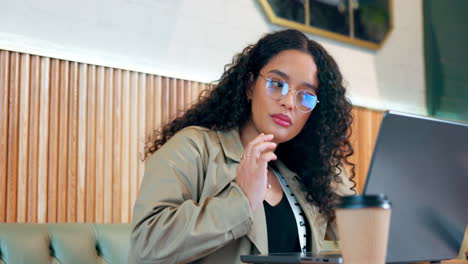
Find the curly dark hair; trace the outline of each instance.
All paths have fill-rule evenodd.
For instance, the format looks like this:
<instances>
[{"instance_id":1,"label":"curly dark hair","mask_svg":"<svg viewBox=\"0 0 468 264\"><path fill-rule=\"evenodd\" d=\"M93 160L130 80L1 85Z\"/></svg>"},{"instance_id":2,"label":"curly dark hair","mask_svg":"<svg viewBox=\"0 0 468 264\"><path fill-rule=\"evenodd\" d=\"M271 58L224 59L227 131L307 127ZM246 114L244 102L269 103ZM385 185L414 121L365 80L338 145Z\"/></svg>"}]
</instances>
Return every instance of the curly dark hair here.
<instances>
[{"instance_id":1,"label":"curly dark hair","mask_svg":"<svg viewBox=\"0 0 468 264\"><path fill-rule=\"evenodd\" d=\"M269 61L272 57L285 50L300 50L313 56L318 69L319 92L320 104L314 109L304 127L298 135L290 141L280 144L275 152L280 160L291 170L297 173L309 201L319 207L321 213L331 222L335 217L334 207L338 197L333 191L331 185L332 181L339 183L343 163L351 166L351 175L350 179L354 184L352 188L355 192L355 177L354 164L347 159L354 153L350 142L352 115L351 116L352 104L346 99L342 76L335 61L320 44L307 38L304 34L296 30L284 30L265 35L256 44L247 46L241 53L236 55L231 64L226 65L223 75L214 87L201 93L199 102L194 105L181 116L164 125L160 131L155 131L146 144L144 156L148 157L156 151L181 129L193 125L205 127L215 130L228 130L242 127L251 117L251 106L247 96L247 90L251 81L250 75L256 80L260 71Z\"/></svg>"}]
</instances>

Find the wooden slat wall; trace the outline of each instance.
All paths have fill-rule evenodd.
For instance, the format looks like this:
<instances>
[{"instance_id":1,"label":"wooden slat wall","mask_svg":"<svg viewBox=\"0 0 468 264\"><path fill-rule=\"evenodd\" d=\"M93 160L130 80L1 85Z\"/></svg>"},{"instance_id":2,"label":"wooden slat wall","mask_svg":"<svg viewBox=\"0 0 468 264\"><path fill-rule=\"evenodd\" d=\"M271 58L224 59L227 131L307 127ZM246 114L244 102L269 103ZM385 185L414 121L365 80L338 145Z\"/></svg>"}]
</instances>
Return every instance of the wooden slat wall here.
<instances>
[{"instance_id":1,"label":"wooden slat wall","mask_svg":"<svg viewBox=\"0 0 468 264\"><path fill-rule=\"evenodd\" d=\"M132 203L136 198L144 167L140 159L146 134L186 109L208 85L200 83L105 67L103 67L0 50L0 222L91 222L104 223L130 222Z\"/></svg>"},{"instance_id":2,"label":"wooden slat wall","mask_svg":"<svg viewBox=\"0 0 468 264\"><path fill-rule=\"evenodd\" d=\"M375 144L380 126L383 115L383 111L376 111L358 107L354 107L353 112L353 122L351 130L352 130L351 143L354 149L354 155L350 157L350 161L355 164L355 171L356 175L355 180L357 184L356 189L361 194L365 182Z\"/></svg>"},{"instance_id":3,"label":"wooden slat wall","mask_svg":"<svg viewBox=\"0 0 468 264\"><path fill-rule=\"evenodd\" d=\"M117 223L130 221L133 202L136 198L144 167L140 159L146 135L173 117L180 114L197 99L199 93L207 88L207 84L117 69L0 50L0 222L76 222ZM360 108L354 108L353 141L356 153L352 159L356 164L358 191L362 188L382 113Z\"/></svg>"}]
</instances>

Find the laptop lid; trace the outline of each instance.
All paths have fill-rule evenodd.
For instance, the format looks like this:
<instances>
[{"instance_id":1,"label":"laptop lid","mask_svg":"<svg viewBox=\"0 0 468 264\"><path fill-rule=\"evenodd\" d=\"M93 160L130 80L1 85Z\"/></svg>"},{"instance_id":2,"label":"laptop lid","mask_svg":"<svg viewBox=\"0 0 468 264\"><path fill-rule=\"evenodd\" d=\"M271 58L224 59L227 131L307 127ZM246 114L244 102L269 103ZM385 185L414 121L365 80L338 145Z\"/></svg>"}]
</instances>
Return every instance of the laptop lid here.
<instances>
[{"instance_id":1,"label":"laptop lid","mask_svg":"<svg viewBox=\"0 0 468 264\"><path fill-rule=\"evenodd\" d=\"M324 263L339 264L343 262L341 256L341 255L332 254L314 255L310 253L272 253L268 254L248 255L241 255L241 261L247 263L271 263L294 264L300 263L309 264L319 264Z\"/></svg>"},{"instance_id":2,"label":"laptop lid","mask_svg":"<svg viewBox=\"0 0 468 264\"><path fill-rule=\"evenodd\" d=\"M383 193L387 194L392 204L392 213L387 255L387 262L393 263L398 262L431 261L456 258L462 241L464 231L468 223L468 124L459 123L408 114L393 112L386 112L383 118L364 190L364 194L372 194Z\"/></svg>"}]
</instances>

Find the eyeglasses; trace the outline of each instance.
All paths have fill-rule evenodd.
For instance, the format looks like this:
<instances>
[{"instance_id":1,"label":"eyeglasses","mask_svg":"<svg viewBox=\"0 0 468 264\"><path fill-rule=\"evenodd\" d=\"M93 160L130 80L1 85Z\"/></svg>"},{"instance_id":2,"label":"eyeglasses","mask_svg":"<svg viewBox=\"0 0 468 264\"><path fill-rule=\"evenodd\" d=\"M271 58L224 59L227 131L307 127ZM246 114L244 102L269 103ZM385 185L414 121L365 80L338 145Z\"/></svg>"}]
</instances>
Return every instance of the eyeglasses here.
<instances>
[{"instance_id":1,"label":"eyeglasses","mask_svg":"<svg viewBox=\"0 0 468 264\"><path fill-rule=\"evenodd\" d=\"M262 78L266 80L266 85L267 95L268 95L275 100L280 100L284 98L288 95L290 91L294 93L294 104L297 109L301 112L306 113L312 111L316 106L319 101L316 95L310 91L306 90L298 90L300 91L291 90L288 83L282 80L271 77L268 78L263 76L262 74L259 74Z\"/></svg>"}]
</instances>

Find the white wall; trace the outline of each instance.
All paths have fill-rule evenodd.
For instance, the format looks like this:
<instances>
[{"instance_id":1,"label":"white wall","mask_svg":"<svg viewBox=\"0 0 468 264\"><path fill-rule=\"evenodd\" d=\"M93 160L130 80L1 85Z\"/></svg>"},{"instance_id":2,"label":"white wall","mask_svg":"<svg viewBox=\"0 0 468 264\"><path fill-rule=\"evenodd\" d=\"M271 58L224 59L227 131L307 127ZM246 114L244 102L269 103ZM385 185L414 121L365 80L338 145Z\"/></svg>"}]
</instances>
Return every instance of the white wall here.
<instances>
[{"instance_id":1,"label":"white wall","mask_svg":"<svg viewBox=\"0 0 468 264\"><path fill-rule=\"evenodd\" d=\"M0 49L4 49L145 72L185 79L207 82L219 79L225 64L230 62L234 54L240 52L247 44L254 43L262 34L281 28L270 24L256 0L82 0L78 1L62 0L0 0ZM349 85L349 95L354 104L379 109L390 109L416 113L425 113L425 90L423 64L422 13L422 0L394 0L394 29L383 48L378 51L372 51L314 36L309 36L323 44L337 60Z\"/></svg>"}]
</instances>

